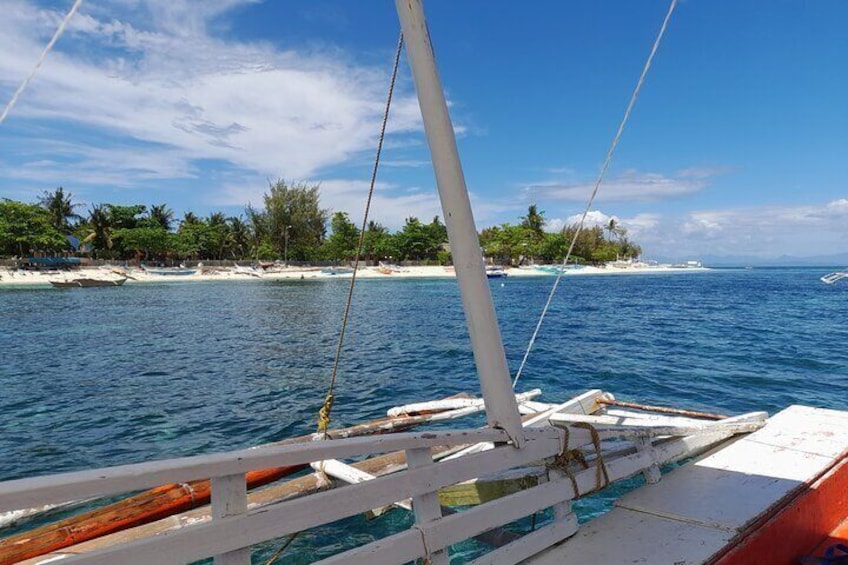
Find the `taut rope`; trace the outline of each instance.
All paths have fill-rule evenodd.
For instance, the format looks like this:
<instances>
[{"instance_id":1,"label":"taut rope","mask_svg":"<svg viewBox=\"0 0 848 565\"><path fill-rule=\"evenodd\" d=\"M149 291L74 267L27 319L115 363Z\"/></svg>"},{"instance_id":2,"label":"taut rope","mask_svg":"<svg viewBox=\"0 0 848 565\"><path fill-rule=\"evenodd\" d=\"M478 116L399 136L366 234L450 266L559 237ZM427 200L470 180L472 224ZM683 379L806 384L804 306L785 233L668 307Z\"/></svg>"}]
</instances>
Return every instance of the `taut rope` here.
<instances>
[{"instance_id":1,"label":"taut rope","mask_svg":"<svg viewBox=\"0 0 848 565\"><path fill-rule=\"evenodd\" d=\"M563 261L562 266L566 266L576 244L578 238L583 228L585 220L590 210L599 190L622 134L651 65L676 4L678 0L671 0L670 5L635 88L632 94L624 115L610 146L603 164L596 180L595 185ZM556 278L540 317L529 342L513 383L513 389L521 375L557 289L565 269L561 269Z\"/></svg>"},{"instance_id":2,"label":"taut rope","mask_svg":"<svg viewBox=\"0 0 848 565\"><path fill-rule=\"evenodd\" d=\"M322 407L319 411L317 426L318 431L325 434L330 421L330 417L334 400L334 389L345 336L347 323L352 302L358 268L362 251L370 208L375 187L377 173L395 84L403 45L403 32L399 35L385 109L382 121L378 145L370 182L370 186L357 247L354 266L342 320L341 329L331 373L330 383Z\"/></svg>"},{"instance_id":3,"label":"taut rope","mask_svg":"<svg viewBox=\"0 0 848 565\"><path fill-rule=\"evenodd\" d=\"M75 1L50 40L42 52L35 66L31 72L18 88L0 115L0 124L2 124L20 96L29 84L43 63L57 41L64 31L70 20L81 4L83 0L75 0Z\"/></svg>"}]
</instances>

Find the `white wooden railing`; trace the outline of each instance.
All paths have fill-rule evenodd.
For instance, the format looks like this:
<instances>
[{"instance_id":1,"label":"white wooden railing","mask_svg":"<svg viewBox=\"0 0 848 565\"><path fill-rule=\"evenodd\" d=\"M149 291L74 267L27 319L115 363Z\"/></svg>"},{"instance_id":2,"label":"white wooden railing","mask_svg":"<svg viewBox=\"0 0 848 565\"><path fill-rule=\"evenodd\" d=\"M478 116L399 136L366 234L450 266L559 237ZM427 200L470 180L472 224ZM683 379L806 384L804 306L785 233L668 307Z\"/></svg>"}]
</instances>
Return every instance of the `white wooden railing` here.
<instances>
[{"instance_id":1,"label":"white wooden railing","mask_svg":"<svg viewBox=\"0 0 848 565\"><path fill-rule=\"evenodd\" d=\"M587 431L574 429L569 435L554 427L524 429L526 441L521 449L508 445L506 433L494 428L399 434L375 437L342 439L236 451L211 455L168 460L4 482L0 484L0 511L34 507L90 497L116 495L170 483L178 483L212 477L212 520L148 538L67 558L67 563L147 565L154 554L158 563L185 563L215 555L215 563L239 565L251 562L249 546L412 498L417 522L411 529L328 559L325 563L400 563L428 556L433 563L446 563L446 547L574 497L571 480L553 481L454 515L442 517L436 494L439 488L549 458L561 453L568 436L569 449L592 441ZM399 450L405 450L409 467L404 471L356 484L251 510L247 510L245 473L251 470L379 454ZM515 561L575 532L576 523L572 515L560 507L555 523L489 554L488 559ZM496 448L447 461L433 462L431 447L469 444L494 441Z\"/></svg>"}]
</instances>

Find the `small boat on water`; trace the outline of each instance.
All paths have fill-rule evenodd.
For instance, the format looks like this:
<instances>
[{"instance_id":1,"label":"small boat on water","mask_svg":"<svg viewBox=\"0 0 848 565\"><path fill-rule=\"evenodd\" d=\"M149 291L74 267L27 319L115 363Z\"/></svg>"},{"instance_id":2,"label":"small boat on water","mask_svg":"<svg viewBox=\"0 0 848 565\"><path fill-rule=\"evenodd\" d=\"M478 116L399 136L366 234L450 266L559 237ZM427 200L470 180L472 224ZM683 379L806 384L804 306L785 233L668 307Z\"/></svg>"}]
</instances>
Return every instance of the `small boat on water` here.
<instances>
[{"instance_id":1,"label":"small boat on water","mask_svg":"<svg viewBox=\"0 0 848 565\"><path fill-rule=\"evenodd\" d=\"M49 281L52 286L58 288L79 288L102 287L122 286L127 279L126 277L115 279L99 279L83 277L60 280L53 280Z\"/></svg>"},{"instance_id":2,"label":"small boat on water","mask_svg":"<svg viewBox=\"0 0 848 565\"><path fill-rule=\"evenodd\" d=\"M825 275L820 278L821 281L827 284L833 284L840 280L848 277L848 268L840 271L833 272Z\"/></svg>"},{"instance_id":3,"label":"small boat on water","mask_svg":"<svg viewBox=\"0 0 848 565\"><path fill-rule=\"evenodd\" d=\"M490 279L495 278L502 278L507 276L505 269L501 266L490 266L486 268L486 277Z\"/></svg>"}]
</instances>

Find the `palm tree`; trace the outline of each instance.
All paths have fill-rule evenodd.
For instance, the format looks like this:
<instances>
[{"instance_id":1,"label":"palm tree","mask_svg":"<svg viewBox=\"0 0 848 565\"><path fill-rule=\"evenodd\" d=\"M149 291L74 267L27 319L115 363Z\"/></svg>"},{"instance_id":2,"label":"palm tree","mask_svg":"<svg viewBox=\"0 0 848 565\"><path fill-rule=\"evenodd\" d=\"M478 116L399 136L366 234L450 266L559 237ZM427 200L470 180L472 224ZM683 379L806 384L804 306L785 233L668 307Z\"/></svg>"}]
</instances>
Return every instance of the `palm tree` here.
<instances>
[{"instance_id":1,"label":"palm tree","mask_svg":"<svg viewBox=\"0 0 848 565\"><path fill-rule=\"evenodd\" d=\"M543 229L545 222L543 215L545 213L538 211L536 204L532 204L528 207L528 211L527 215L521 218L521 226L531 230L534 234L534 236L541 237L543 234Z\"/></svg>"},{"instance_id":2,"label":"palm tree","mask_svg":"<svg viewBox=\"0 0 848 565\"><path fill-rule=\"evenodd\" d=\"M96 249L111 251L113 244L111 235L112 227L112 220L108 204L100 204L92 207L89 213L89 217L87 222L89 226L89 233L84 239L85 244L91 242Z\"/></svg>"},{"instance_id":3,"label":"palm tree","mask_svg":"<svg viewBox=\"0 0 848 565\"><path fill-rule=\"evenodd\" d=\"M618 222L614 217L609 219L608 224L603 228L608 231L609 237L610 242L613 236L618 233Z\"/></svg>"},{"instance_id":4,"label":"palm tree","mask_svg":"<svg viewBox=\"0 0 848 565\"><path fill-rule=\"evenodd\" d=\"M184 213L184 217L180 224L187 225L195 225L200 223L200 219L192 212L191 211Z\"/></svg>"},{"instance_id":5,"label":"palm tree","mask_svg":"<svg viewBox=\"0 0 848 565\"><path fill-rule=\"evenodd\" d=\"M229 220L229 226L232 239L232 247L231 251L234 257L240 259L245 257L250 247L251 236L249 226L245 223L241 217L231 217Z\"/></svg>"},{"instance_id":6,"label":"palm tree","mask_svg":"<svg viewBox=\"0 0 848 565\"><path fill-rule=\"evenodd\" d=\"M72 203L73 195L69 193L65 195L63 187L60 186L53 191L45 191L40 199L40 205L49 212L50 218L50 223L58 230L64 234L70 233L72 226L70 220L77 220L81 217L73 211L74 209L81 205Z\"/></svg>"},{"instance_id":7,"label":"palm tree","mask_svg":"<svg viewBox=\"0 0 848 565\"><path fill-rule=\"evenodd\" d=\"M148 218L154 223L160 226L167 231L170 231L174 216L173 212L165 203L160 205L155 205L151 206Z\"/></svg>"}]
</instances>

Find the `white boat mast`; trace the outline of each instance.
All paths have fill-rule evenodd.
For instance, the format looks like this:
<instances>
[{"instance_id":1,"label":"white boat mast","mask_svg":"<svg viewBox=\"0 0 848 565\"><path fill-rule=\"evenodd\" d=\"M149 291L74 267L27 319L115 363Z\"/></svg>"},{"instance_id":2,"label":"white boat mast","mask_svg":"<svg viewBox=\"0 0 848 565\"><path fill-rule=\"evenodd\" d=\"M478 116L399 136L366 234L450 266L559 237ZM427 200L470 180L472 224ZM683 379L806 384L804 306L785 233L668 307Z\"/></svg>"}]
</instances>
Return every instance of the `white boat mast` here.
<instances>
[{"instance_id":1,"label":"white boat mast","mask_svg":"<svg viewBox=\"0 0 848 565\"><path fill-rule=\"evenodd\" d=\"M492 299L457 147L454 132L436 65L422 6L421 0L396 0L396 6L401 23L432 160L455 268L489 425L506 431L516 445L522 445L523 432Z\"/></svg>"}]
</instances>

